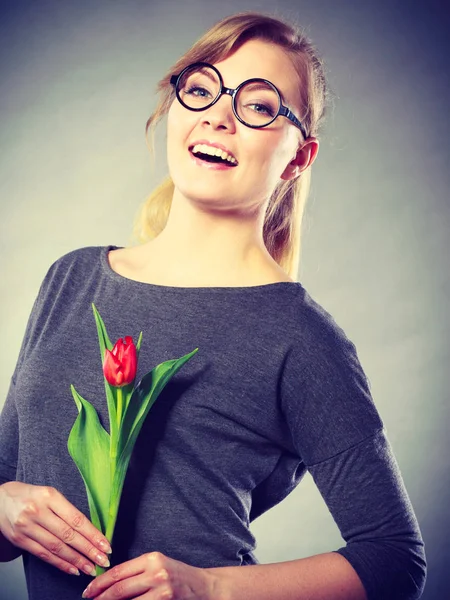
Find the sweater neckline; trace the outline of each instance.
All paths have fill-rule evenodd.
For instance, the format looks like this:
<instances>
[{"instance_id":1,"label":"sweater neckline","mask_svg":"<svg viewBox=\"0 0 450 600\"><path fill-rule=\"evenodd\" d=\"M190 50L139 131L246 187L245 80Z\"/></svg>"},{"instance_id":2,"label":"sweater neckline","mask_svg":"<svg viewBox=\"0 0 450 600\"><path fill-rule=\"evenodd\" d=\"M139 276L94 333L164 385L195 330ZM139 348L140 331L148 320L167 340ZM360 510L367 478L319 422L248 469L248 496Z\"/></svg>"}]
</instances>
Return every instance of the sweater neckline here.
<instances>
[{"instance_id":1,"label":"sweater neckline","mask_svg":"<svg viewBox=\"0 0 450 600\"><path fill-rule=\"evenodd\" d=\"M298 289L302 285L296 281L277 282L252 286L213 286L193 287L171 286L138 281L124 276L113 270L108 261L108 255L109 251L123 248L122 246L112 245L101 247L100 260L102 269L108 277L123 285L127 285L144 289L152 289L156 291L165 291L175 293L182 293L186 294L191 293L221 293L230 294L235 293L239 294L246 293L265 292L278 291L286 289Z\"/></svg>"}]
</instances>

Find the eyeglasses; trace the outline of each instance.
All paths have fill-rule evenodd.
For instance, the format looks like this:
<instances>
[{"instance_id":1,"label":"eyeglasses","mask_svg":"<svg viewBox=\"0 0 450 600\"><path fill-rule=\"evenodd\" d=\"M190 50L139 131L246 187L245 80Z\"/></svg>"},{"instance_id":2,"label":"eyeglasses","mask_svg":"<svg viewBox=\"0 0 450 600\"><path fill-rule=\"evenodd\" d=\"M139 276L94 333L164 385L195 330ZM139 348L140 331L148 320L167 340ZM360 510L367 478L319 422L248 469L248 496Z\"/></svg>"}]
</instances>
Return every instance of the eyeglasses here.
<instances>
[{"instance_id":1,"label":"eyeglasses","mask_svg":"<svg viewBox=\"0 0 450 600\"><path fill-rule=\"evenodd\" d=\"M193 111L201 111L205 110L217 102L223 93L232 97L232 109L237 119L246 126L253 128L262 128L268 126L280 115L287 118L300 129L305 140L307 136L302 123L297 119L290 109L283 105L281 94L274 84L264 78L254 78L244 81L235 89L225 87L220 72L211 64L204 62L198 62L188 66L182 70L180 74L171 76L170 83L175 86L176 95L180 103L186 108Z\"/></svg>"}]
</instances>

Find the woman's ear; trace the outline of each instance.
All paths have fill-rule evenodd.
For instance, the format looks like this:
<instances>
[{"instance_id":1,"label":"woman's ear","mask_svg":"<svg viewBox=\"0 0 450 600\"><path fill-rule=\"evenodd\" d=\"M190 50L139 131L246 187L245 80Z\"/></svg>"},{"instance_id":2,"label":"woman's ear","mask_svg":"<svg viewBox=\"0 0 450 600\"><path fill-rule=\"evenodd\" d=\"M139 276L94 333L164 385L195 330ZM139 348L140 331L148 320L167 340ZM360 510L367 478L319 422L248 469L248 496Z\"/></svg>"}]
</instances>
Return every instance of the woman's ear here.
<instances>
[{"instance_id":1,"label":"woman's ear","mask_svg":"<svg viewBox=\"0 0 450 600\"><path fill-rule=\"evenodd\" d=\"M315 161L319 148L319 142L315 137L310 137L302 143L297 151L295 156L287 166L281 176L281 179L286 180L290 180L297 177Z\"/></svg>"}]
</instances>

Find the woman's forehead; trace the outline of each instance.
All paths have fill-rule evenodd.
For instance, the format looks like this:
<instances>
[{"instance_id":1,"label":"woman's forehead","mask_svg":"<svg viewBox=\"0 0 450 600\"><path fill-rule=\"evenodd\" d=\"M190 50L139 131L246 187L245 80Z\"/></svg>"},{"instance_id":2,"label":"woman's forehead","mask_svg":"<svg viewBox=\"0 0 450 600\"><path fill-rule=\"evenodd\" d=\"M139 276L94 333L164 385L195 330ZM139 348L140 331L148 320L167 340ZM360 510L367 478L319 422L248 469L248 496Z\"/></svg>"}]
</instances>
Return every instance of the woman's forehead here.
<instances>
[{"instance_id":1,"label":"woman's forehead","mask_svg":"<svg viewBox=\"0 0 450 600\"><path fill-rule=\"evenodd\" d=\"M255 39L246 42L232 54L214 64L220 72L223 78L225 86L234 88L246 79L261 78L271 81L282 93L288 103L297 105L299 100L299 88L300 84L298 74L288 53L278 45L263 40Z\"/></svg>"}]
</instances>

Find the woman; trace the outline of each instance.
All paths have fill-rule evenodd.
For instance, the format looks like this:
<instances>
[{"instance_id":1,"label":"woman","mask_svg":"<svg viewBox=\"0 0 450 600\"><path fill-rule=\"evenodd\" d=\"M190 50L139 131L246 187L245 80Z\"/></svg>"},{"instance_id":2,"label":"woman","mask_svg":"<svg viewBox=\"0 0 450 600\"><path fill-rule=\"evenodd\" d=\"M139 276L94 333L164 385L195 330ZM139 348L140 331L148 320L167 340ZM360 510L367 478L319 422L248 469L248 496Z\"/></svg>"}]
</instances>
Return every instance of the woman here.
<instances>
[{"instance_id":1,"label":"woman","mask_svg":"<svg viewBox=\"0 0 450 600\"><path fill-rule=\"evenodd\" d=\"M298 264L299 230L311 167L318 153L317 133L326 107L326 87L322 64L308 40L277 19L247 12L220 21L195 44L160 83L161 100L148 125L152 126L167 113L168 164L171 177L147 202L142 220L151 240L135 248L83 248L61 258L50 268L36 300L0 423L0 540L2 561L23 554L30 598L79 598L94 564L109 565L107 541L84 516L89 514L82 480L67 453L66 441L77 412L67 388L73 381L82 395L91 398L103 422L108 421L90 305L95 302L113 338L144 330L141 354L147 362L143 370L198 347L198 353L164 389L146 421L135 448L126 481L113 542L113 568L94 580L82 594L87 598L247 600L419 598L427 571L420 530L354 346L332 319L294 279ZM272 565L257 565L249 522L285 498L309 469L348 545L329 553Z\"/></svg>"}]
</instances>

